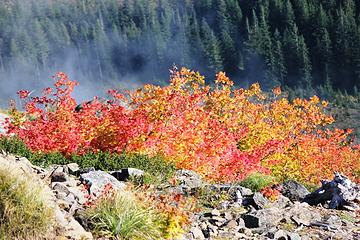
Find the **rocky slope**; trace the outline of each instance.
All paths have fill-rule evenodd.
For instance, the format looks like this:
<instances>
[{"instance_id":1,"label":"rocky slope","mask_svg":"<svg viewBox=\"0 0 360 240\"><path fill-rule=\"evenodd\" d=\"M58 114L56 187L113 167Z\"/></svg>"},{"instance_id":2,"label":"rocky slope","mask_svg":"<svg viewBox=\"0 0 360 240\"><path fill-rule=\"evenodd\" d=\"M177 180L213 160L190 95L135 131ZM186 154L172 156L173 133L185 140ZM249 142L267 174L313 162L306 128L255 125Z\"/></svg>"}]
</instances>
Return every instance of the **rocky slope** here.
<instances>
[{"instance_id":1,"label":"rocky slope","mask_svg":"<svg viewBox=\"0 0 360 240\"><path fill-rule=\"evenodd\" d=\"M158 187L158 191L175 193L190 194L198 197L200 201L206 199L207 201L201 211L194 213L193 221L187 232L180 239L184 240L199 239L287 239L291 240L306 239L360 239L360 217L358 211L328 209L327 204L312 206L301 201L309 192L303 187L295 182L283 183L280 188L283 194L276 201L271 202L260 193L254 193L249 189L237 185L215 184L209 184L203 181L197 174L190 171L181 170L175 174L177 185L163 185ZM81 169L74 163L61 166L54 166L48 169L44 169L32 165L27 159L2 153L0 158L10 162L27 172L32 173L47 184L52 193L52 198L56 206L55 212L57 225L56 230L57 239L94 239L81 217L81 212L87 199L88 194L98 194L104 186L110 183L119 191L124 191L126 185L125 178L130 174L142 175L142 172L132 169L111 174L93 169ZM357 207L360 201L360 192L356 192L353 202Z\"/></svg>"}]
</instances>

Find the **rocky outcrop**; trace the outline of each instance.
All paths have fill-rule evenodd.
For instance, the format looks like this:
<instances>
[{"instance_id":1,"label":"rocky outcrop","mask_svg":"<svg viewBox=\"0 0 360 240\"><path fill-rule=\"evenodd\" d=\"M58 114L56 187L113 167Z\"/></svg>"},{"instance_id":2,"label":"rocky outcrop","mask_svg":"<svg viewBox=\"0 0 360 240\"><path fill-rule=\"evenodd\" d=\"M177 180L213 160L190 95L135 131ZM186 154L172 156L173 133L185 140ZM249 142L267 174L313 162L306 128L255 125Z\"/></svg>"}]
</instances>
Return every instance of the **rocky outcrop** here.
<instances>
[{"instance_id":1,"label":"rocky outcrop","mask_svg":"<svg viewBox=\"0 0 360 240\"><path fill-rule=\"evenodd\" d=\"M62 166L54 166L48 169L44 169L33 165L25 158L15 156L2 153L0 157L9 162L12 166L16 166L25 173L32 174L40 181L47 183L51 196L49 196L55 207L54 212L56 223L54 230L57 239L89 240L94 238L88 230L87 232L78 220L77 213L83 210L89 195L98 195L104 185L110 183L119 190L123 190L125 187L125 183L119 181L108 173L100 171L84 171L79 179L77 176L81 170L76 164L69 164Z\"/></svg>"},{"instance_id":2,"label":"rocky outcrop","mask_svg":"<svg viewBox=\"0 0 360 240\"><path fill-rule=\"evenodd\" d=\"M358 213L354 211L334 210L325 208L321 205L312 206L305 202L300 202L310 194L305 187L294 181L289 181L280 185L280 189L283 194L275 202L271 202L264 197L261 193L252 193L251 190L238 186L223 185L219 184L212 185L206 184L202 186L208 189L216 190L220 192L229 194L225 204L219 203L217 207L198 213L195 218L186 239L281 239L285 240L316 239L359 239L360 235L360 220Z\"/></svg>"},{"instance_id":3,"label":"rocky outcrop","mask_svg":"<svg viewBox=\"0 0 360 240\"><path fill-rule=\"evenodd\" d=\"M194 213L193 220L188 232L180 240L210 239L282 239L286 240L313 239L360 239L360 220L359 212L353 211L354 208L341 210L330 209L334 196L330 194L319 204L305 202L316 194L321 194L335 186L337 190L331 193L340 195L345 202L358 206L359 186L342 177L336 176L332 183L324 182L322 188L310 194L301 184L290 180L276 187L282 192L276 201L272 202L258 192L254 192L237 184L210 184L202 180L198 174L187 170L176 171L175 178L177 185L159 186L156 191L193 195L199 198L205 197L209 202L202 211ZM41 181L47 183L55 207L56 229L56 236L60 239L93 239L92 234L87 230L88 224L82 214L89 196L94 195L98 196L105 185L110 184L121 192L125 189L126 183L118 179L128 179L131 175L139 176L143 174L141 170L133 169L121 170L109 173L101 171L96 171L92 168L81 169L77 164L73 163L62 166L53 166L49 169L45 169L32 165L27 159L2 153L0 157L16 165L25 172L33 174Z\"/></svg>"},{"instance_id":4,"label":"rocky outcrop","mask_svg":"<svg viewBox=\"0 0 360 240\"><path fill-rule=\"evenodd\" d=\"M356 203L360 202L360 186L352 182L346 177L338 173L335 173L335 178L331 181L322 181L322 186L318 189L312 193L307 195L303 200L311 205L323 204L327 204L328 207L332 209L340 208L344 208L350 210L359 210L359 206Z\"/></svg>"}]
</instances>

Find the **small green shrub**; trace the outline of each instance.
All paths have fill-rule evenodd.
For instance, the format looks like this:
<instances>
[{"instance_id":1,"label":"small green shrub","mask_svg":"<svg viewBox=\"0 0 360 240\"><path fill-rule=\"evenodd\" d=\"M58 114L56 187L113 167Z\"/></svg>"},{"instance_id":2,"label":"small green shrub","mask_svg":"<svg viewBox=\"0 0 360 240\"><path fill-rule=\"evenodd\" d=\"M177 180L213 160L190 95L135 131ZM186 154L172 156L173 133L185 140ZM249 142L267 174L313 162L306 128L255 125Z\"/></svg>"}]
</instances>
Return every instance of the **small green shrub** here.
<instances>
[{"instance_id":1,"label":"small green shrub","mask_svg":"<svg viewBox=\"0 0 360 240\"><path fill-rule=\"evenodd\" d=\"M229 192L225 190L215 189L214 189L207 187L202 187L198 189L197 189L195 193L194 194L198 200L199 208L211 208L209 209L216 208L221 208L221 204L222 202L230 200L231 197Z\"/></svg>"},{"instance_id":2,"label":"small green shrub","mask_svg":"<svg viewBox=\"0 0 360 240\"><path fill-rule=\"evenodd\" d=\"M310 192L313 192L319 188L320 186L318 183L316 186L316 184L301 182L301 184L303 184L306 189Z\"/></svg>"},{"instance_id":3,"label":"small green shrub","mask_svg":"<svg viewBox=\"0 0 360 240\"><path fill-rule=\"evenodd\" d=\"M129 193L115 193L102 199L85 211L85 216L89 219L94 235L101 237L105 237L113 239L135 240L156 239L161 239L162 234L162 230L164 226L164 220L161 215L152 209L143 205L138 201Z\"/></svg>"},{"instance_id":4,"label":"small green shrub","mask_svg":"<svg viewBox=\"0 0 360 240\"><path fill-rule=\"evenodd\" d=\"M105 152L89 152L82 155L76 155L74 154L67 158L60 153L56 152L48 153L35 153L28 149L28 147L19 139L15 137L0 137L0 149L13 154L25 157L34 164L45 167L53 164L62 165L72 162L78 163L80 167L93 167L98 170L109 171L119 170L123 168L139 168L147 173L143 180L143 184L164 182L172 176L176 168L174 163L168 161L160 156L149 157L149 156L141 154L125 154L127 153L120 154Z\"/></svg>"},{"instance_id":5,"label":"small green shrub","mask_svg":"<svg viewBox=\"0 0 360 240\"><path fill-rule=\"evenodd\" d=\"M138 154L116 154L107 152L103 152L93 153L90 152L80 156L76 155L71 156L71 161L78 163L82 167L95 167L95 169L99 169L105 171L109 171L118 170L124 168L135 168L140 169L146 172L144 178L142 179L143 183L157 183L162 182L168 179L172 176L176 169L175 164L164 159L163 157L159 156L150 157L146 155Z\"/></svg>"},{"instance_id":6,"label":"small green shrub","mask_svg":"<svg viewBox=\"0 0 360 240\"><path fill-rule=\"evenodd\" d=\"M51 153L35 153L30 150L29 149L20 139L14 136L15 137L6 137L2 136L4 137L0 137L0 150L4 150L4 151L9 153L27 158L33 164L45 167L52 164L59 164L57 165L65 164L69 162L69 160L65 158L62 154L57 152Z\"/></svg>"},{"instance_id":7,"label":"small green shrub","mask_svg":"<svg viewBox=\"0 0 360 240\"><path fill-rule=\"evenodd\" d=\"M15 137L6 137L2 136L1 138L0 136L0 149L10 153L20 155L29 159L31 154L31 152L27 147L19 138Z\"/></svg>"},{"instance_id":8,"label":"small green shrub","mask_svg":"<svg viewBox=\"0 0 360 240\"><path fill-rule=\"evenodd\" d=\"M49 201L46 197L50 195L41 184L32 177L25 174L20 170L11 165L5 160L1 159L0 162L0 239L44 239L51 228L53 223L53 211L50 206Z\"/></svg>"},{"instance_id":9,"label":"small green shrub","mask_svg":"<svg viewBox=\"0 0 360 240\"><path fill-rule=\"evenodd\" d=\"M267 175L260 173L256 172L251 174L246 178L242 181L240 183L241 186L248 188L255 192L257 192L264 188L265 187L270 185L275 184L275 179L273 176Z\"/></svg>"}]
</instances>

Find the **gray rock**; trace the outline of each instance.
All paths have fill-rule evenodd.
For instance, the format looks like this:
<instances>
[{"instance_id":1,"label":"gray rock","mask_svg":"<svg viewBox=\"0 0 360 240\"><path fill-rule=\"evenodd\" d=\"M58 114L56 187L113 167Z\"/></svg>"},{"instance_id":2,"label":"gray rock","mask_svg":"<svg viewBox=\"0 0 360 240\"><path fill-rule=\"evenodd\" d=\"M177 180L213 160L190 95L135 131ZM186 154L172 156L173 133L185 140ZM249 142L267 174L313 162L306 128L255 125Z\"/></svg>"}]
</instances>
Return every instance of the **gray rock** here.
<instances>
[{"instance_id":1,"label":"gray rock","mask_svg":"<svg viewBox=\"0 0 360 240\"><path fill-rule=\"evenodd\" d=\"M230 220L230 221L226 223L225 227L231 229L238 227L238 225L237 221L233 220Z\"/></svg>"},{"instance_id":2,"label":"gray rock","mask_svg":"<svg viewBox=\"0 0 360 240\"><path fill-rule=\"evenodd\" d=\"M80 185L80 181L76 180L73 178L69 178L64 184L68 187L77 187L75 186Z\"/></svg>"},{"instance_id":3,"label":"gray rock","mask_svg":"<svg viewBox=\"0 0 360 240\"><path fill-rule=\"evenodd\" d=\"M242 196L251 196L253 194L252 190L241 186L237 186L237 190L239 191Z\"/></svg>"},{"instance_id":4,"label":"gray rock","mask_svg":"<svg viewBox=\"0 0 360 240\"><path fill-rule=\"evenodd\" d=\"M59 192L55 194L55 197L58 199L64 199L67 195L67 194L63 192Z\"/></svg>"},{"instance_id":5,"label":"gray rock","mask_svg":"<svg viewBox=\"0 0 360 240\"><path fill-rule=\"evenodd\" d=\"M245 223L244 219L240 218L238 220L237 218L238 226L240 229L245 228Z\"/></svg>"},{"instance_id":6,"label":"gray rock","mask_svg":"<svg viewBox=\"0 0 360 240\"><path fill-rule=\"evenodd\" d=\"M269 205L270 203L270 201L261 194L262 193L256 192L252 198L252 201L250 201L250 204L254 206L257 209L262 209Z\"/></svg>"},{"instance_id":7,"label":"gray rock","mask_svg":"<svg viewBox=\"0 0 360 240\"><path fill-rule=\"evenodd\" d=\"M76 175L76 174L80 169L79 165L76 163L70 163L66 165L67 169L68 169L68 173L71 174Z\"/></svg>"},{"instance_id":8,"label":"gray rock","mask_svg":"<svg viewBox=\"0 0 360 240\"><path fill-rule=\"evenodd\" d=\"M322 186L318 189L305 197L303 201L311 205L323 204L329 202L329 208L333 209L342 208L348 205L348 210L356 210L359 208L353 202L360 197L360 187L354 183L348 178L336 172L333 181L322 181Z\"/></svg>"},{"instance_id":9,"label":"gray rock","mask_svg":"<svg viewBox=\"0 0 360 240\"><path fill-rule=\"evenodd\" d=\"M201 239L201 240L205 239L205 237L201 229L197 227L192 227L190 231L190 232L193 236L194 239Z\"/></svg>"},{"instance_id":10,"label":"gray rock","mask_svg":"<svg viewBox=\"0 0 360 240\"><path fill-rule=\"evenodd\" d=\"M226 220L226 219L221 217L215 216L214 216L210 219L218 222L225 222Z\"/></svg>"},{"instance_id":11,"label":"gray rock","mask_svg":"<svg viewBox=\"0 0 360 240\"><path fill-rule=\"evenodd\" d=\"M223 226L226 221L226 219L219 217L212 217L209 221L210 223L218 227Z\"/></svg>"},{"instance_id":12,"label":"gray rock","mask_svg":"<svg viewBox=\"0 0 360 240\"><path fill-rule=\"evenodd\" d=\"M73 194L76 200L79 204L83 204L87 201L86 197L85 197L87 193L86 193L79 188L77 187L71 187L69 188L68 188L71 193L72 194Z\"/></svg>"},{"instance_id":13,"label":"gray rock","mask_svg":"<svg viewBox=\"0 0 360 240\"><path fill-rule=\"evenodd\" d=\"M280 195L276 201L271 203L270 204L271 207L275 207L281 209L291 206L292 204L289 198L286 197L282 195Z\"/></svg>"},{"instance_id":14,"label":"gray rock","mask_svg":"<svg viewBox=\"0 0 360 240\"><path fill-rule=\"evenodd\" d=\"M52 173L50 177L51 178L51 182L66 182L68 179L67 175L66 174L66 173L58 171L56 171Z\"/></svg>"},{"instance_id":15,"label":"gray rock","mask_svg":"<svg viewBox=\"0 0 360 240\"><path fill-rule=\"evenodd\" d=\"M231 203L230 201L224 201L222 202L221 202L219 207L224 210L228 209Z\"/></svg>"},{"instance_id":16,"label":"gray rock","mask_svg":"<svg viewBox=\"0 0 360 240\"><path fill-rule=\"evenodd\" d=\"M76 176L80 176L81 174L88 173L96 170L95 169L94 167L88 167L86 168L81 168L76 172Z\"/></svg>"},{"instance_id":17,"label":"gray rock","mask_svg":"<svg viewBox=\"0 0 360 240\"><path fill-rule=\"evenodd\" d=\"M331 216L327 216L325 222L329 224L333 227L336 228L340 228L342 225L342 220L340 219L341 218L335 215L329 215Z\"/></svg>"},{"instance_id":18,"label":"gray rock","mask_svg":"<svg viewBox=\"0 0 360 240\"><path fill-rule=\"evenodd\" d=\"M67 196L70 192L68 188L68 187L61 183L57 182L54 183L51 184L53 184L52 189L58 192L64 192Z\"/></svg>"},{"instance_id":19,"label":"gray rock","mask_svg":"<svg viewBox=\"0 0 360 240\"><path fill-rule=\"evenodd\" d=\"M214 216L220 216L221 214L219 210L215 209L214 208L211 212L211 215Z\"/></svg>"},{"instance_id":20,"label":"gray rock","mask_svg":"<svg viewBox=\"0 0 360 240\"><path fill-rule=\"evenodd\" d=\"M125 181L131 177L142 177L144 173L144 171L134 168L126 168L117 171L113 171L109 173L117 179L117 180L121 181Z\"/></svg>"},{"instance_id":21,"label":"gray rock","mask_svg":"<svg viewBox=\"0 0 360 240\"><path fill-rule=\"evenodd\" d=\"M65 172L65 170L63 166L59 166L55 165L54 167L53 165L53 169L52 174L55 173Z\"/></svg>"},{"instance_id":22,"label":"gray rock","mask_svg":"<svg viewBox=\"0 0 360 240\"><path fill-rule=\"evenodd\" d=\"M93 172L85 173L80 175L80 179L83 183L88 185L90 186L89 191L89 193L98 196L102 193L103 189L107 184L111 184L115 190L124 190L126 186L123 182L118 181L116 178L109 174L103 171L91 171Z\"/></svg>"},{"instance_id":23,"label":"gray rock","mask_svg":"<svg viewBox=\"0 0 360 240\"><path fill-rule=\"evenodd\" d=\"M300 201L305 198L305 196L309 194L310 193L304 186L297 182L293 180L289 180L279 185L278 187L282 195L283 195L293 201Z\"/></svg>"},{"instance_id":24,"label":"gray rock","mask_svg":"<svg viewBox=\"0 0 360 240\"><path fill-rule=\"evenodd\" d=\"M182 169L184 170L179 170L175 172L174 177L175 179L181 186L192 189L193 188L199 188L201 187L203 183L201 178L200 175L193 171L189 170L186 170Z\"/></svg>"},{"instance_id":25,"label":"gray rock","mask_svg":"<svg viewBox=\"0 0 360 240\"><path fill-rule=\"evenodd\" d=\"M63 211L56 207L55 212L55 219L60 229L61 235L70 239L77 240L89 240L93 239L93 237L91 233L86 231L80 224L78 221L77 221L72 217L68 215Z\"/></svg>"},{"instance_id":26,"label":"gray rock","mask_svg":"<svg viewBox=\"0 0 360 240\"><path fill-rule=\"evenodd\" d=\"M288 235L285 231L281 230L278 230L274 235L274 239L279 240L287 240L288 236Z\"/></svg>"},{"instance_id":27,"label":"gray rock","mask_svg":"<svg viewBox=\"0 0 360 240\"><path fill-rule=\"evenodd\" d=\"M230 212L226 212L223 214L225 219L230 220L234 219L233 218L232 214Z\"/></svg>"},{"instance_id":28,"label":"gray rock","mask_svg":"<svg viewBox=\"0 0 360 240\"><path fill-rule=\"evenodd\" d=\"M298 225L310 226L312 222L321 221L321 214L316 211L313 210L307 203L303 203L295 202L295 204L290 208L285 211L286 218L288 218L295 222Z\"/></svg>"},{"instance_id":29,"label":"gray rock","mask_svg":"<svg viewBox=\"0 0 360 240\"><path fill-rule=\"evenodd\" d=\"M301 238L299 234L295 233L288 232L288 240L301 240Z\"/></svg>"},{"instance_id":30,"label":"gray rock","mask_svg":"<svg viewBox=\"0 0 360 240\"><path fill-rule=\"evenodd\" d=\"M270 227L274 226L280 222L282 218L282 212L280 209L274 208L269 208L267 209L263 209L243 215L242 217L245 223L245 227L250 228L259 228Z\"/></svg>"}]
</instances>

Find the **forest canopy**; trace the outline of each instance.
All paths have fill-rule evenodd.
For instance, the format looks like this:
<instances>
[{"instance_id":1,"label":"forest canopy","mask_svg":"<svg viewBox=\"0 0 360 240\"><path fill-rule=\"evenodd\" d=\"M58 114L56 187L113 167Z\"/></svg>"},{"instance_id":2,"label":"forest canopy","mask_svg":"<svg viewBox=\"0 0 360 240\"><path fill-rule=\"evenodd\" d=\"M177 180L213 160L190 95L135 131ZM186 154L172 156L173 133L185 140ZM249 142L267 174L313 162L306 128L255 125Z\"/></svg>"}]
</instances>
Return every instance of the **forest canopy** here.
<instances>
[{"instance_id":1,"label":"forest canopy","mask_svg":"<svg viewBox=\"0 0 360 240\"><path fill-rule=\"evenodd\" d=\"M100 1L80 0L69 1L65 0L3 0L0 7L0 85L3 89L7 80L39 83L40 79L48 78L55 72L61 70L67 72L77 80L86 79L102 83L118 81L123 79L158 82L165 80L173 64L195 68L202 72L207 76L213 76L220 70L225 71L237 84L246 85L253 82L260 82L263 87L272 87L278 85L307 89L326 84L335 88L352 92L355 86L359 87L360 79L360 3L353 0L151 0L104 0Z\"/></svg>"}]
</instances>

